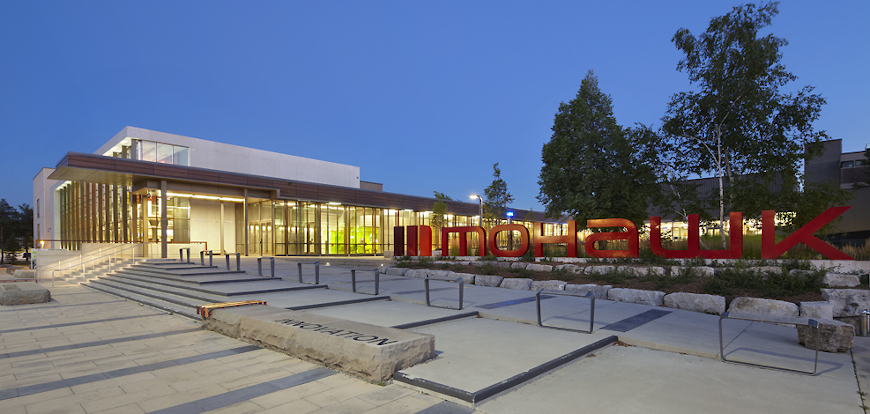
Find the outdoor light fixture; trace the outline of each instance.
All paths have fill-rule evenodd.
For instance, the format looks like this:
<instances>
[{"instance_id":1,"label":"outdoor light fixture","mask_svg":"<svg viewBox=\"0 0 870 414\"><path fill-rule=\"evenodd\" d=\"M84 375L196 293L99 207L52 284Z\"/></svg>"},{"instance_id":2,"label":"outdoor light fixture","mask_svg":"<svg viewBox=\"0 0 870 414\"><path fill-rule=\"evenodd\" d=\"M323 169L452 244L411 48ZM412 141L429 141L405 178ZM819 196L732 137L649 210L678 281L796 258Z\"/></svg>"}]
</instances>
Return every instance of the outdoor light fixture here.
<instances>
[{"instance_id":1,"label":"outdoor light fixture","mask_svg":"<svg viewBox=\"0 0 870 414\"><path fill-rule=\"evenodd\" d=\"M469 196L471 197L469 198L474 199L476 198L479 202L479 227L483 227L482 224L482 218L483 214L482 205L482 198L475 194L473 194Z\"/></svg>"}]
</instances>

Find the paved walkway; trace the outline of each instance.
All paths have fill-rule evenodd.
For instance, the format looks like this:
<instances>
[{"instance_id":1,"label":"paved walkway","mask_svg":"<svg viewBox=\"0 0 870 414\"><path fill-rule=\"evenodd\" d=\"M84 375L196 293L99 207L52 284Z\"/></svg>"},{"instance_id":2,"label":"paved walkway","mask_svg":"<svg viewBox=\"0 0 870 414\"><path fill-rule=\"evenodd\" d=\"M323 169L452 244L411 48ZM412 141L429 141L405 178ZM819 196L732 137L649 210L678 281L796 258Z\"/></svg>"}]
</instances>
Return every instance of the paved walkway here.
<instances>
[{"instance_id":1,"label":"paved walkway","mask_svg":"<svg viewBox=\"0 0 870 414\"><path fill-rule=\"evenodd\" d=\"M6 414L67 413L254 413L468 413L473 410L394 384L378 386L275 352L263 349L199 328L199 323L80 286L52 288L52 303L0 308L0 412Z\"/></svg>"}]
</instances>

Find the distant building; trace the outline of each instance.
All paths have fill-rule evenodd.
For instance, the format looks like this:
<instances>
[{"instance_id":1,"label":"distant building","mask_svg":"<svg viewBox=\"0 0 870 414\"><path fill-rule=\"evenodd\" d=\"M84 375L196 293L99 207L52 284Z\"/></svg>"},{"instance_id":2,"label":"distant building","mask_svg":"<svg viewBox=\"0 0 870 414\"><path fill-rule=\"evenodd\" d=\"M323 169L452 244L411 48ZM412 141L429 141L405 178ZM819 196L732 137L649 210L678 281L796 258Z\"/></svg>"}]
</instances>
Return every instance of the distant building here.
<instances>
[{"instance_id":1,"label":"distant building","mask_svg":"<svg viewBox=\"0 0 870 414\"><path fill-rule=\"evenodd\" d=\"M866 181L868 172L870 172L870 161L865 158L864 151L842 153L842 140L836 139L819 143L823 148L822 154L807 162L805 166L806 182L826 182L838 184L841 188L850 190L852 198L847 205L853 207L842 215L843 219L837 226L843 233L832 236L831 241L842 244L863 244L870 236L870 188L859 188L856 184Z\"/></svg>"}]
</instances>

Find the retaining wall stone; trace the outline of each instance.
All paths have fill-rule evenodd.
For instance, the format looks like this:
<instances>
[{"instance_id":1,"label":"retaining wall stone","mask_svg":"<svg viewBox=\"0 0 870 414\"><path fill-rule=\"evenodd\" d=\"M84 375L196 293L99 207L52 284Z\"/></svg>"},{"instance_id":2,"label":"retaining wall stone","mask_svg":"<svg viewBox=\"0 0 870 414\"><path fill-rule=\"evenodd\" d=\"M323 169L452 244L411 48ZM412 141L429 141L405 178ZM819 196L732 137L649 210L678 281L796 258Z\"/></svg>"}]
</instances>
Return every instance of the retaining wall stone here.
<instances>
[{"instance_id":1,"label":"retaining wall stone","mask_svg":"<svg viewBox=\"0 0 870 414\"><path fill-rule=\"evenodd\" d=\"M504 268L511 268L512 262L504 261L497 261L499 262L495 262L495 264L497 267Z\"/></svg>"},{"instance_id":2,"label":"retaining wall stone","mask_svg":"<svg viewBox=\"0 0 870 414\"><path fill-rule=\"evenodd\" d=\"M591 291L596 299L608 299L608 291L612 289L612 285L583 284L566 284L565 290L572 293L585 294Z\"/></svg>"},{"instance_id":3,"label":"retaining wall stone","mask_svg":"<svg viewBox=\"0 0 870 414\"><path fill-rule=\"evenodd\" d=\"M827 273L823 278L822 282L830 287L855 287L861 284L858 275L856 275L835 273ZM16 273L17 276L17 270Z\"/></svg>"},{"instance_id":4,"label":"retaining wall stone","mask_svg":"<svg viewBox=\"0 0 870 414\"><path fill-rule=\"evenodd\" d=\"M404 275L405 277L418 278L426 278L428 275L428 269L409 269Z\"/></svg>"},{"instance_id":5,"label":"retaining wall stone","mask_svg":"<svg viewBox=\"0 0 870 414\"><path fill-rule=\"evenodd\" d=\"M653 291L619 288L613 288L608 291L608 299L615 301L648 305L655 306L663 306L665 293L660 291Z\"/></svg>"},{"instance_id":6,"label":"retaining wall stone","mask_svg":"<svg viewBox=\"0 0 870 414\"><path fill-rule=\"evenodd\" d=\"M567 282L554 280L549 280L547 281L535 281L531 283L531 290L535 291L540 290L565 290L565 286L567 285Z\"/></svg>"},{"instance_id":7,"label":"retaining wall stone","mask_svg":"<svg viewBox=\"0 0 870 414\"><path fill-rule=\"evenodd\" d=\"M794 317L799 317L799 308L794 303L778 300L744 297L738 297L732 301L728 309L729 312L735 312L755 314L775 316Z\"/></svg>"},{"instance_id":8,"label":"retaining wall stone","mask_svg":"<svg viewBox=\"0 0 870 414\"><path fill-rule=\"evenodd\" d=\"M564 269L568 271L577 274L575 273L580 273L582 269L581 267L573 264L564 264L562 265L558 265L553 268L553 270L557 270Z\"/></svg>"},{"instance_id":9,"label":"retaining wall stone","mask_svg":"<svg viewBox=\"0 0 870 414\"><path fill-rule=\"evenodd\" d=\"M389 275L403 276L407 273L409 269L405 268L390 267L386 270L386 274Z\"/></svg>"},{"instance_id":10,"label":"retaining wall stone","mask_svg":"<svg viewBox=\"0 0 870 414\"><path fill-rule=\"evenodd\" d=\"M450 272L447 277L451 279L453 279L462 278L464 283L467 284L474 284L475 276L477 275L466 273L462 273Z\"/></svg>"},{"instance_id":11,"label":"retaining wall stone","mask_svg":"<svg viewBox=\"0 0 870 414\"><path fill-rule=\"evenodd\" d=\"M432 278L448 278L449 276L450 271L446 270L427 269L426 276Z\"/></svg>"},{"instance_id":12,"label":"retaining wall stone","mask_svg":"<svg viewBox=\"0 0 870 414\"><path fill-rule=\"evenodd\" d=\"M511 264L511 268L517 268L526 269L529 264L528 262L522 262L518 261L516 262L512 262Z\"/></svg>"},{"instance_id":13,"label":"retaining wall stone","mask_svg":"<svg viewBox=\"0 0 870 414\"><path fill-rule=\"evenodd\" d=\"M595 273L600 274L605 274L614 271L616 267L608 265L598 265L594 266L590 266L585 268L585 274L591 274Z\"/></svg>"},{"instance_id":14,"label":"retaining wall stone","mask_svg":"<svg viewBox=\"0 0 870 414\"><path fill-rule=\"evenodd\" d=\"M518 290L530 290L530 287L533 283L532 279L524 278L504 278L500 285L501 288L511 289Z\"/></svg>"},{"instance_id":15,"label":"retaining wall stone","mask_svg":"<svg viewBox=\"0 0 870 414\"><path fill-rule=\"evenodd\" d=\"M834 317L858 316L862 310L870 309L870 291L861 289L822 289L822 297L833 305L833 313Z\"/></svg>"},{"instance_id":16,"label":"retaining wall stone","mask_svg":"<svg viewBox=\"0 0 870 414\"><path fill-rule=\"evenodd\" d=\"M36 277L36 270L32 269L18 269L13 272L14 278L31 279L35 279Z\"/></svg>"},{"instance_id":17,"label":"retaining wall stone","mask_svg":"<svg viewBox=\"0 0 870 414\"><path fill-rule=\"evenodd\" d=\"M688 293L684 292L676 292L664 296L664 306L672 308L719 315L726 311L726 302L724 297L716 295Z\"/></svg>"},{"instance_id":18,"label":"retaining wall stone","mask_svg":"<svg viewBox=\"0 0 870 414\"><path fill-rule=\"evenodd\" d=\"M478 275L475 278L474 284L480 286L494 287L498 287L501 283L504 278L500 276Z\"/></svg>"},{"instance_id":19,"label":"retaining wall stone","mask_svg":"<svg viewBox=\"0 0 870 414\"><path fill-rule=\"evenodd\" d=\"M815 301L811 302L800 302L800 316L816 319L833 319L833 304L826 301Z\"/></svg>"},{"instance_id":20,"label":"retaining wall stone","mask_svg":"<svg viewBox=\"0 0 870 414\"><path fill-rule=\"evenodd\" d=\"M533 264L529 264L526 268L527 270L534 271L543 271L548 272L552 271L553 267L553 266L549 265L545 265L534 263Z\"/></svg>"},{"instance_id":21,"label":"retaining wall stone","mask_svg":"<svg viewBox=\"0 0 870 414\"><path fill-rule=\"evenodd\" d=\"M713 277L715 273L714 268L706 266L690 267L692 266L672 266L670 275L674 277L678 276L682 269L694 269L696 275L703 277Z\"/></svg>"}]
</instances>

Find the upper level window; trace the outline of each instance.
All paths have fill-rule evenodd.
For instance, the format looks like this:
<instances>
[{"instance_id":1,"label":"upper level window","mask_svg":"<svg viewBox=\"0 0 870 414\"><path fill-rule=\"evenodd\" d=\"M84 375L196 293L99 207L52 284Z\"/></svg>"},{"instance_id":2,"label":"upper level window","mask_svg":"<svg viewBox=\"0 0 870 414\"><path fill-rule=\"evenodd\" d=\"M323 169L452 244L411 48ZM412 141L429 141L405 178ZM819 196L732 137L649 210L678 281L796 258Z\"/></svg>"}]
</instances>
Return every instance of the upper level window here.
<instances>
[{"instance_id":1,"label":"upper level window","mask_svg":"<svg viewBox=\"0 0 870 414\"><path fill-rule=\"evenodd\" d=\"M841 162L841 168L850 168L854 167L854 161L845 161Z\"/></svg>"},{"instance_id":2,"label":"upper level window","mask_svg":"<svg viewBox=\"0 0 870 414\"><path fill-rule=\"evenodd\" d=\"M138 140L133 144L137 147L135 159L145 161L186 166L189 166L189 149L188 147L143 140Z\"/></svg>"}]
</instances>

